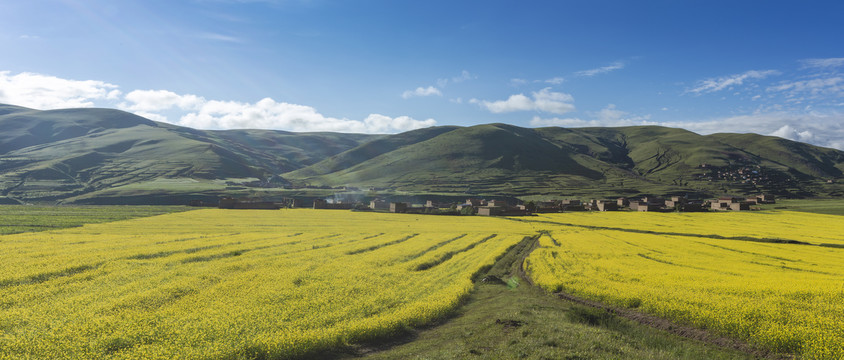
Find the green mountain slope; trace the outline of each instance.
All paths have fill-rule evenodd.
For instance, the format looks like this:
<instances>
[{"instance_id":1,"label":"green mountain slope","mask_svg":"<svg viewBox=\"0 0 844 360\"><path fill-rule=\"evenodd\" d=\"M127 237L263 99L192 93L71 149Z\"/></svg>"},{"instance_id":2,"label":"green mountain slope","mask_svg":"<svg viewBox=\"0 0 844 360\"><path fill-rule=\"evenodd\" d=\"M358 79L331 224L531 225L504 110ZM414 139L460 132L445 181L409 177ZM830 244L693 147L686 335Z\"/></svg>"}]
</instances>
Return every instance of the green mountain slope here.
<instances>
[{"instance_id":1,"label":"green mountain slope","mask_svg":"<svg viewBox=\"0 0 844 360\"><path fill-rule=\"evenodd\" d=\"M25 200L56 200L112 188L164 179L182 179L205 180L240 178L271 179L278 173L295 169L355 146L378 136L323 133L303 134L276 131L244 130L226 132L194 130L156 122L122 111L106 109L77 109L42 111L4 106L0 118L0 195Z\"/></svg>"},{"instance_id":2,"label":"green mountain slope","mask_svg":"<svg viewBox=\"0 0 844 360\"><path fill-rule=\"evenodd\" d=\"M134 196L134 202L144 202L144 196L157 196L159 201L179 202L190 196L282 196L333 191L339 187L374 188L381 192L412 193L518 195L563 194L604 196L698 192L711 194L771 192L788 196L842 195L841 181L826 182L844 177L844 152L768 136L749 134L723 134L701 135L680 129L651 126L607 128L524 128L500 123L465 127L446 126L421 129L393 135L311 133L259 130L204 131L155 122L126 112L107 109L73 109L42 111L0 104L0 201L87 201L97 198L110 198L109 203Z\"/></svg>"},{"instance_id":3,"label":"green mountain slope","mask_svg":"<svg viewBox=\"0 0 844 360\"><path fill-rule=\"evenodd\" d=\"M284 175L295 183L332 186L344 185L387 188L414 192L467 192L517 194L584 193L622 195L631 193L702 192L755 192L766 191L785 193L801 188L797 181L817 182L842 176L843 152L777 138L750 134L719 134L703 136L686 130L653 126L567 129L558 127L530 129L501 124L491 124L449 130L435 137L412 138L402 134L408 142L403 146L367 159L358 155L368 144ZM720 173L737 176L728 180L712 176ZM753 172L766 174L741 177L738 172L749 174ZM348 157L358 161L337 161Z\"/></svg>"}]
</instances>

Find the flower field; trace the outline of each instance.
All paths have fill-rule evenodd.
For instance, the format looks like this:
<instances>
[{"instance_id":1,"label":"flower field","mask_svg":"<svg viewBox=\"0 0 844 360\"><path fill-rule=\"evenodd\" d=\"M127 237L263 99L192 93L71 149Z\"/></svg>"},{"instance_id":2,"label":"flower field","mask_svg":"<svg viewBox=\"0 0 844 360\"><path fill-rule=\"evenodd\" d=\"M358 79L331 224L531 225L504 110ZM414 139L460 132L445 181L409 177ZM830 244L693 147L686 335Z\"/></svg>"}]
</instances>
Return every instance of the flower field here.
<instances>
[{"instance_id":1,"label":"flower field","mask_svg":"<svg viewBox=\"0 0 844 360\"><path fill-rule=\"evenodd\" d=\"M472 288L471 276L529 233L523 225L501 227L501 220L476 217L468 218L305 210L259 211L232 211L208 209L53 231L0 236L0 260L4 270L0 275L0 359L136 359L285 357L307 355L361 341L393 335L407 327L423 324L453 311Z\"/></svg>"},{"instance_id":2,"label":"flower field","mask_svg":"<svg viewBox=\"0 0 844 360\"><path fill-rule=\"evenodd\" d=\"M473 289L472 276L525 237L540 234L539 245L527 258L524 266L534 283L552 292L560 291L622 307L628 307L752 342L762 347L811 359L844 359L844 224L843 217L781 211L737 213L568 213L506 219L476 216L462 217L319 210L232 210L204 209L48 231L0 235L0 359L218 359L316 357L363 341L384 339L451 314Z\"/></svg>"},{"instance_id":3,"label":"flower field","mask_svg":"<svg viewBox=\"0 0 844 360\"><path fill-rule=\"evenodd\" d=\"M775 351L798 354L811 359L844 359L844 249L836 247L735 240L700 235L741 236L756 239L786 239L819 244L841 243L844 238L844 217L787 212L761 213L707 213L691 214L593 213L544 215L534 225L549 230L540 240L540 246L526 259L526 266L535 283L550 291L563 291L618 306L637 308L643 311L744 339ZM670 235L685 232L691 235Z\"/></svg>"}]
</instances>

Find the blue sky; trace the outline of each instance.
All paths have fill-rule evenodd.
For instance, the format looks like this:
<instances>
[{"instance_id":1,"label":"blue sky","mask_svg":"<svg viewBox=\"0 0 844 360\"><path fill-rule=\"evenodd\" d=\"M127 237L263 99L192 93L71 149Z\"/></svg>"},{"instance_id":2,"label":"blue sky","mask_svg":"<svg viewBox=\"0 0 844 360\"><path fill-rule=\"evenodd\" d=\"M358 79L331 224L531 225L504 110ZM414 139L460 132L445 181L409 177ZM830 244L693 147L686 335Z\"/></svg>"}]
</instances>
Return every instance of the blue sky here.
<instances>
[{"instance_id":1,"label":"blue sky","mask_svg":"<svg viewBox=\"0 0 844 360\"><path fill-rule=\"evenodd\" d=\"M432 125L468 125L501 122L522 126L614 126L652 124L685 128L703 134L718 132L757 132L844 150L844 1L409 1L249 0L139 1L117 0L31 0L0 2L0 102L42 109L89 106L118 108L161 121L205 129L256 128L308 131L391 133Z\"/></svg>"}]
</instances>

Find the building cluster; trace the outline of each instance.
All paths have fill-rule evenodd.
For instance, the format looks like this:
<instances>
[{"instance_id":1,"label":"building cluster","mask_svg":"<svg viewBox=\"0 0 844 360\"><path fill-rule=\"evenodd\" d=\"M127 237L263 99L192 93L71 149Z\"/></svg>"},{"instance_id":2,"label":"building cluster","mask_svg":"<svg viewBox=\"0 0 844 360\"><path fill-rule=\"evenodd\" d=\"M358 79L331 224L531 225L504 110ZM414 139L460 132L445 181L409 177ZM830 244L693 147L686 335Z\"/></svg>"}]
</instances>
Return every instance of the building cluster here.
<instances>
[{"instance_id":1,"label":"building cluster","mask_svg":"<svg viewBox=\"0 0 844 360\"><path fill-rule=\"evenodd\" d=\"M355 204L350 202L344 202L338 201L330 202L324 199L315 199L313 203L313 209L329 209L344 210L348 210L353 209Z\"/></svg>"},{"instance_id":2,"label":"building cluster","mask_svg":"<svg viewBox=\"0 0 844 360\"><path fill-rule=\"evenodd\" d=\"M246 199L236 199L229 197L221 198L218 205L219 209L257 209L278 210L283 206L281 204L274 202L263 201Z\"/></svg>"},{"instance_id":3,"label":"building cluster","mask_svg":"<svg viewBox=\"0 0 844 360\"><path fill-rule=\"evenodd\" d=\"M638 198L618 198L614 200L594 200L582 201L578 199L550 200L524 203L515 205L503 200L490 200L471 198L461 202L442 203L428 199L425 204L412 204L405 202L390 202L380 199L371 200L369 204L317 199L313 203L313 209L362 210L370 210L399 213L437 214L446 215L473 214L484 216L521 216L536 213L544 213L586 211L611 211L626 210L644 212L666 212L670 211L693 212L716 210L721 211L739 211L750 210L753 205L775 203L775 196L767 194L744 198L727 196L710 200L690 199L683 196L672 196L668 198L649 196ZM272 209L302 207L302 201L298 199L285 199L279 203L245 199L222 198L219 203L219 208L230 209Z\"/></svg>"},{"instance_id":4,"label":"building cluster","mask_svg":"<svg viewBox=\"0 0 844 360\"><path fill-rule=\"evenodd\" d=\"M755 196L746 198L732 197L721 197L709 202L710 208L712 210L719 210L723 211L728 210L739 211L746 210L750 210L750 206L761 204L772 204L776 202L774 195L765 194Z\"/></svg>"},{"instance_id":5,"label":"building cluster","mask_svg":"<svg viewBox=\"0 0 844 360\"><path fill-rule=\"evenodd\" d=\"M529 213L525 209L508 205L504 200L467 199L462 203L457 202L447 203L443 203L432 200L427 200L425 204L411 204L404 202L388 202L376 199L369 202L369 209L376 210L387 211L395 213L413 213L436 214L476 214L486 216L515 216L526 215Z\"/></svg>"},{"instance_id":6,"label":"building cluster","mask_svg":"<svg viewBox=\"0 0 844 360\"><path fill-rule=\"evenodd\" d=\"M782 184L792 181L791 177L781 171L765 168L758 165L745 165L715 166L706 164L702 164L698 167L703 170L703 173L697 176L699 180L706 181L726 181L736 183L751 184L756 186Z\"/></svg>"}]
</instances>

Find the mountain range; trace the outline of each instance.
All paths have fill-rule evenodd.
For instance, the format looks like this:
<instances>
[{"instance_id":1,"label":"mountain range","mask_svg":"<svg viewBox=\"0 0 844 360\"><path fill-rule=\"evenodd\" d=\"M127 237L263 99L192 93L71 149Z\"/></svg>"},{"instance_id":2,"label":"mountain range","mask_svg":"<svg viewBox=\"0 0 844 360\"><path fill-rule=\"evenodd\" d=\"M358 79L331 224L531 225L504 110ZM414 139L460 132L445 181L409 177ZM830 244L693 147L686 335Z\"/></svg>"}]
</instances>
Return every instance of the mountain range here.
<instances>
[{"instance_id":1,"label":"mountain range","mask_svg":"<svg viewBox=\"0 0 844 360\"><path fill-rule=\"evenodd\" d=\"M629 196L639 194L699 193L709 195L768 192L795 197L844 195L840 179L844 176L844 152L775 137L752 134L722 134L701 135L682 129L653 126L575 128L525 128L503 124L489 124L466 127L440 126L387 135L332 133L328 132L300 133L271 130L198 130L154 121L119 110L86 108L42 111L10 105L0 105L0 203L50 202L81 203L182 203L192 198L210 199L224 196L272 198L287 197L320 197L341 192L360 192L371 196L397 194L513 196Z\"/></svg>"}]
</instances>

